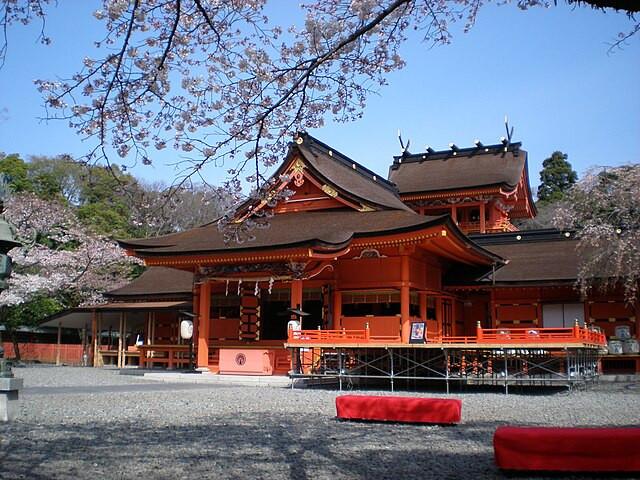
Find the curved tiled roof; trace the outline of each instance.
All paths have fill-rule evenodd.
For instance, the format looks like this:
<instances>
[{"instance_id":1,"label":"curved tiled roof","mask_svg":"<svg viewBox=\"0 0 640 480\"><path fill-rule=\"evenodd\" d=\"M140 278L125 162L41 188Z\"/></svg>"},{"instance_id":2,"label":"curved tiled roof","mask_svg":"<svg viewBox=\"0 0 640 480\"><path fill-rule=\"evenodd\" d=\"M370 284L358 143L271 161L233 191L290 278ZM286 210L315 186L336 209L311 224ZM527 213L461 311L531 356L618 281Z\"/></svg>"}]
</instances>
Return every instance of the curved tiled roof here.
<instances>
[{"instance_id":1,"label":"curved tiled roof","mask_svg":"<svg viewBox=\"0 0 640 480\"><path fill-rule=\"evenodd\" d=\"M108 292L105 296L112 297L153 296L162 296L175 295L180 296L185 295L190 297L192 293L193 283L193 273L181 270L162 267L150 267L138 277L128 284L120 288Z\"/></svg>"},{"instance_id":2,"label":"curved tiled roof","mask_svg":"<svg viewBox=\"0 0 640 480\"><path fill-rule=\"evenodd\" d=\"M231 253L246 250L257 250L271 248L305 246L332 249L343 248L353 237L370 236L418 229L446 222L448 216L430 217L417 214L412 211L388 210L368 212L361 212L353 210L321 211L279 214L269 219L269 228L253 230L255 240L242 244L232 242L226 244L216 224L210 224L183 232L153 238L122 241L119 243L125 248L133 250L140 255L179 255L208 252Z\"/></svg>"},{"instance_id":3,"label":"curved tiled roof","mask_svg":"<svg viewBox=\"0 0 640 480\"><path fill-rule=\"evenodd\" d=\"M505 259L508 262L495 271L495 282L505 284L566 283L573 283L577 278L579 259L577 248L579 242L572 232L561 231L554 229L535 230L478 235L474 235L469 238L483 248ZM474 271L467 271L449 279L452 285L467 285L492 282L491 275L474 275Z\"/></svg>"},{"instance_id":4,"label":"curved tiled roof","mask_svg":"<svg viewBox=\"0 0 640 480\"><path fill-rule=\"evenodd\" d=\"M485 248L498 255L508 260L507 264L495 272L495 282L521 282L544 281L574 281L577 277L579 260L576 248L579 241L573 239L568 240L558 240L534 242L521 242L497 245L486 245Z\"/></svg>"}]
</instances>

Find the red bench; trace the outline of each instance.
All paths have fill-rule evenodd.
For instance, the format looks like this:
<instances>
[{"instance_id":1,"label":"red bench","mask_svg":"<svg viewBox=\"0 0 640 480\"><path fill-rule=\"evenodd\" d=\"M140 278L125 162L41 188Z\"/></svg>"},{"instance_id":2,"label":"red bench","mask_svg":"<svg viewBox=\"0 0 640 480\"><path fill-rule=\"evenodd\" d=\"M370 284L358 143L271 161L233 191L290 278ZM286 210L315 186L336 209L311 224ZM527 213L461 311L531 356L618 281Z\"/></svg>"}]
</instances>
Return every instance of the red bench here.
<instances>
[{"instance_id":1,"label":"red bench","mask_svg":"<svg viewBox=\"0 0 640 480\"><path fill-rule=\"evenodd\" d=\"M496 465L501 469L510 470L585 472L640 472L640 455L637 450L640 443L640 428L567 428L545 427L499 427L494 434L494 448Z\"/></svg>"},{"instance_id":2,"label":"red bench","mask_svg":"<svg viewBox=\"0 0 640 480\"><path fill-rule=\"evenodd\" d=\"M384 396L349 395L336 397L337 417L341 419L358 420L368 420L394 422L422 423L437 424L455 424L460 422L462 402L456 399L445 399L410 397Z\"/></svg>"}]
</instances>

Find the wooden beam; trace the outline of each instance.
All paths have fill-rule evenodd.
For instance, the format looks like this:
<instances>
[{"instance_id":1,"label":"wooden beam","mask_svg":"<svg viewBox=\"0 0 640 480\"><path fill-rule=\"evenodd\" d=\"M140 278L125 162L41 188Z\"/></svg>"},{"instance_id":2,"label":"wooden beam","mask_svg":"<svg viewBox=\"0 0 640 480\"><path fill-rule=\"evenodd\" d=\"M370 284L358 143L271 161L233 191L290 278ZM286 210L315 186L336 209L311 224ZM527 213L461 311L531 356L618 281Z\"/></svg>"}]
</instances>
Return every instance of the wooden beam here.
<instances>
[{"instance_id":1,"label":"wooden beam","mask_svg":"<svg viewBox=\"0 0 640 480\"><path fill-rule=\"evenodd\" d=\"M98 340L98 312L94 309L92 313L92 338L93 348L92 363L93 367L98 367L98 362L97 358L98 356L98 347L99 349Z\"/></svg>"},{"instance_id":2,"label":"wooden beam","mask_svg":"<svg viewBox=\"0 0 640 480\"><path fill-rule=\"evenodd\" d=\"M119 316L118 333L118 339L117 362L117 368L122 368L122 360L123 338L123 312L120 312Z\"/></svg>"},{"instance_id":3,"label":"wooden beam","mask_svg":"<svg viewBox=\"0 0 640 480\"><path fill-rule=\"evenodd\" d=\"M61 322L58 323L57 338L56 361L56 365L59 366L60 364L61 344L61 333L62 331Z\"/></svg>"},{"instance_id":4,"label":"wooden beam","mask_svg":"<svg viewBox=\"0 0 640 480\"><path fill-rule=\"evenodd\" d=\"M88 347L87 342L88 338L87 337L88 329L86 323L85 324L85 325L82 329L81 333L82 351L81 365L84 367L88 366Z\"/></svg>"},{"instance_id":5,"label":"wooden beam","mask_svg":"<svg viewBox=\"0 0 640 480\"><path fill-rule=\"evenodd\" d=\"M126 353L128 349L127 344L127 312L123 312L123 344L122 363L122 367L126 367Z\"/></svg>"}]
</instances>

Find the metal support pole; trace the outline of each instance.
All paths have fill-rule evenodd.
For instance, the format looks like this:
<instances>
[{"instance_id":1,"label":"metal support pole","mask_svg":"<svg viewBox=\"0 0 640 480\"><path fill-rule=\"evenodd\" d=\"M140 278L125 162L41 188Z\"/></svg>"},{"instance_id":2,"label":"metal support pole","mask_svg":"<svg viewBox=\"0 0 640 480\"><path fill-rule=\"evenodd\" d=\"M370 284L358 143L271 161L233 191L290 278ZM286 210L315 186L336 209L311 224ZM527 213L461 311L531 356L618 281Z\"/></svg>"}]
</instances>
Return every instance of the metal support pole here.
<instances>
[{"instance_id":1,"label":"metal support pole","mask_svg":"<svg viewBox=\"0 0 640 480\"><path fill-rule=\"evenodd\" d=\"M449 394L450 393L449 382L449 357L447 349L443 349L443 351L445 362L445 373L446 389L446 393Z\"/></svg>"},{"instance_id":2,"label":"metal support pole","mask_svg":"<svg viewBox=\"0 0 640 480\"><path fill-rule=\"evenodd\" d=\"M387 348L390 358L390 382L391 390L393 393L394 389L394 365L393 350Z\"/></svg>"},{"instance_id":3,"label":"metal support pole","mask_svg":"<svg viewBox=\"0 0 640 480\"><path fill-rule=\"evenodd\" d=\"M339 390L342 391L342 350L338 348L338 368L339 386Z\"/></svg>"},{"instance_id":4,"label":"metal support pole","mask_svg":"<svg viewBox=\"0 0 640 480\"><path fill-rule=\"evenodd\" d=\"M292 372L294 371L293 366L293 359L295 355L294 351L295 349L296 348L291 348L290 351L292 361L291 362L292 368ZM292 376L291 381L291 387L292 391L294 388L294 384L295 380Z\"/></svg>"},{"instance_id":5,"label":"metal support pole","mask_svg":"<svg viewBox=\"0 0 640 480\"><path fill-rule=\"evenodd\" d=\"M570 391L572 389L571 378L571 364L570 351L566 348L565 347L566 359L566 371L567 387Z\"/></svg>"},{"instance_id":6,"label":"metal support pole","mask_svg":"<svg viewBox=\"0 0 640 480\"><path fill-rule=\"evenodd\" d=\"M507 350L504 350L504 366L505 382L504 387L505 385L505 394L508 394L508 367Z\"/></svg>"}]
</instances>

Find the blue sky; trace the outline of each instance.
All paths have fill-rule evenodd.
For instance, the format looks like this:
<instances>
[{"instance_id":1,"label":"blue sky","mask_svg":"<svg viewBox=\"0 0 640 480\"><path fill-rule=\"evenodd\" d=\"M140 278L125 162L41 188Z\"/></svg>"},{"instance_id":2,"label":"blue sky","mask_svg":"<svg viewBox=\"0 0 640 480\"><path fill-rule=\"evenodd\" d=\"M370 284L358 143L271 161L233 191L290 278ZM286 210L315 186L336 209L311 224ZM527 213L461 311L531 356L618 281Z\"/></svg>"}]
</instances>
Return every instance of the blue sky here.
<instances>
[{"instance_id":1,"label":"blue sky","mask_svg":"<svg viewBox=\"0 0 640 480\"><path fill-rule=\"evenodd\" d=\"M470 146L477 137L486 144L496 143L504 133L504 114L515 129L514 139L522 142L529 155L529 171L532 184L536 185L542 161L555 150L564 150L579 175L592 165L615 165L640 162L640 37L632 38L623 50L608 55L608 45L620 31L629 30L631 23L624 14L561 6L522 12L512 5L484 7L481 11L476 25L468 34L456 33L451 45L432 48L417 42L409 42L405 47L406 68L389 76L389 85L371 98L362 120L346 124L327 122L327 126L309 133L384 176L394 155L399 153L397 130L401 129L404 140L410 139L412 152L423 151L426 145L441 150L453 141L460 147ZM40 97L33 84L33 79L63 77L77 70L83 57L94 53L92 42L101 38L101 24L90 17L96 2L60 1L47 20L47 32L55 42L48 48L37 43L37 27L14 27L9 33L10 48L7 61L0 73L0 151L27 155L53 155L65 153L80 157L89 147L63 122L45 122L38 120L45 115ZM150 181L163 180L170 183L174 170L157 162L153 167L135 167L133 174ZM274 2L275 16L286 18L285 8L295 8L296 2ZM224 170L211 167L204 173L213 184L224 178ZM180 154L170 152L162 161L179 160Z\"/></svg>"}]
</instances>

